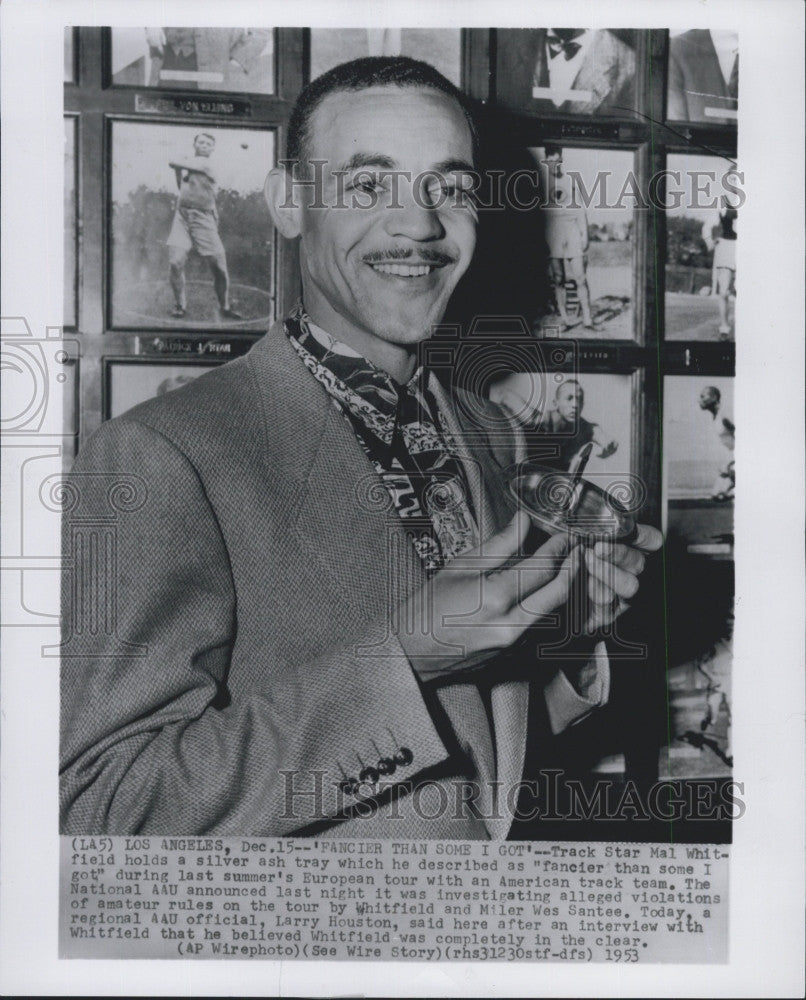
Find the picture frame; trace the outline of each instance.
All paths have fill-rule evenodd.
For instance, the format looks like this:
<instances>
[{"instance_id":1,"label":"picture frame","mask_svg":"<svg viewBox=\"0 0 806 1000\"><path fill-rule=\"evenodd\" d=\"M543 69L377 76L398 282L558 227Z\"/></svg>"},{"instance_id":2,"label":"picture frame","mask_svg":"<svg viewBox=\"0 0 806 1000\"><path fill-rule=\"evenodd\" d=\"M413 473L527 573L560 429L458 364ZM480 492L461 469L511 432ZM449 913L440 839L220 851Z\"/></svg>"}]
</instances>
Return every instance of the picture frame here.
<instances>
[{"instance_id":1,"label":"picture frame","mask_svg":"<svg viewBox=\"0 0 806 1000\"><path fill-rule=\"evenodd\" d=\"M582 340L638 340L635 303L640 293L635 233L640 221L641 192L637 169L637 152L635 148L576 145L547 138L538 146L530 146L528 150L537 170L540 195L536 216L545 253L548 309L534 321L537 336L567 336Z\"/></svg>"},{"instance_id":2,"label":"picture frame","mask_svg":"<svg viewBox=\"0 0 806 1000\"><path fill-rule=\"evenodd\" d=\"M207 372L219 367L223 362L211 361L207 358L183 359L128 356L124 357L105 357L102 364L103 372L103 419L107 420L118 416L142 402L178 388Z\"/></svg>"},{"instance_id":3,"label":"picture frame","mask_svg":"<svg viewBox=\"0 0 806 1000\"><path fill-rule=\"evenodd\" d=\"M107 139L110 165L107 218L109 327L118 330L146 330L264 332L274 319L276 278L276 237L263 194L264 178L275 163L277 129L158 119L115 118L108 121ZM189 214L180 203L187 192Z\"/></svg>"},{"instance_id":4,"label":"picture frame","mask_svg":"<svg viewBox=\"0 0 806 1000\"><path fill-rule=\"evenodd\" d=\"M737 287L738 210L742 202L738 186L736 161L731 155L717 156L674 151L667 155L665 208L666 222L665 290L664 307L666 341L735 341L735 318Z\"/></svg>"},{"instance_id":5,"label":"picture frame","mask_svg":"<svg viewBox=\"0 0 806 1000\"><path fill-rule=\"evenodd\" d=\"M640 367L621 366L603 371L587 366L571 370L509 373L492 383L488 393L491 400L504 408L525 431L527 438L527 457L564 471L581 447L591 441L595 444L583 474L601 488L620 494L627 491L630 503L640 501L641 488L639 479L641 436L640 402L644 373Z\"/></svg>"},{"instance_id":6,"label":"picture frame","mask_svg":"<svg viewBox=\"0 0 806 1000\"><path fill-rule=\"evenodd\" d=\"M689 556L714 560L733 560L733 511L735 484L735 467L733 457L735 434L733 411L734 377L725 375L667 375L664 379L663 490L663 528L668 547L678 548Z\"/></svg>"},{"instance_id":7,"label":"picture frame","mask_svg":"<svg viewBox=\"0 0 806 1000\"><path fill-rule=\"evenodd\" d=\"M736 431L733 423L734 377L722 375L673 375L664 377L663 490L663 526L665 538L665 585L667 628L667 672L669 745L661 750L659 774L676 778L726 778L732 774L731 727L731 689L734 606L733 517L735 473L732 458Z\"/></svg>"},{"instance_id":8,"label":"picture frame","mask_svg":"<svg viewBox=\"0 0 806 1000\"><path fill-rule=\"evenodd\" d=\"M109 31L109 84L114 87L133 87L152 90L180 90L186 92L209 92L242 93L269 96L276 94L277 58L276 30L272 28L207 27L112 27Z\"/></svg>"},{"instance_id":9,"label":"picture frame","mask_svg":"<svg viewBox=\"0 0 806 1000\"><path fill-rule=\"evenodd\" d=\"M496 36L496 81L495 102L512 113L544 116L579 115L629 119L633 117L637 98L638 41L639 31L631 29L536 28L497 29Z\"/></svg>"},{"instance_id":10,"label":"picture frame","mask_svg":"<svg viewBox=\"0 0 806 1000\"><path fill-rule=\"evenodd\" d=\"M422 59L432 65L457 86L462 86L463 41L461 29L447 28L311 28L310 33L310 79L314 79L337 64L364 56L382 55L386 56L403 55Z\"/></svg>"},{"instance_id":11,"label":"picture frame","mask_svg":"<svg viewBox=\"0 0 806 1000\"><path fill-rule=\"evenodd\" d=\"M729 125L735 127L738 120L739 56L739 36L737 30L699 28L695 29L671 29L669 33L668 66L666 98L666 116L668 120L709 125Z\"/></svg>"}]
</instances>

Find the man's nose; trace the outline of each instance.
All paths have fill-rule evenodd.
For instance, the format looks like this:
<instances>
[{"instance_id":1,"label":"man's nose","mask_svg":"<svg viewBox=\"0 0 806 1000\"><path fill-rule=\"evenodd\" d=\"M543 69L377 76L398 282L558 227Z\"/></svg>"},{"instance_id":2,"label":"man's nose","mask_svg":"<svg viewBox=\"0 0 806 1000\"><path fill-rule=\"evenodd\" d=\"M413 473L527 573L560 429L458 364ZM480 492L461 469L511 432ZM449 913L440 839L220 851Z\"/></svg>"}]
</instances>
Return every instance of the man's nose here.
<instances>
[{"instance_id":1,"label":"man's nose","mask_svg":"<svg viewBox=\"0 0 806 1000\"><path fill-rule=\"evenodd\" d=\"M427 194L423 191L418 192L402 184L398 198L388 205L385 211L384 226L389 235L395 237L405 237L416 241L436 240L444 237L445 231L436 208L429 204Z\"/></svg>"}]
</instances>

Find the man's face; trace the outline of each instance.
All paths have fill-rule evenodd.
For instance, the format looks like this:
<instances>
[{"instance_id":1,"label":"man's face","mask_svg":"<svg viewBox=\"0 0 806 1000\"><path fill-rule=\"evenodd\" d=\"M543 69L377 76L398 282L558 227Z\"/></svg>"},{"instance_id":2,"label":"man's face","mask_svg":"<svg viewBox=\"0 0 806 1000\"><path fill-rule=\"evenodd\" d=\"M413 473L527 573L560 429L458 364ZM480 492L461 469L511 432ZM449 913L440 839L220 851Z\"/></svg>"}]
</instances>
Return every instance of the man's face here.
<instances>
[{"instance_id":1,"label":"man's face","mask_svg":"<svg viewBox=\"0 0 806 1000\"><path fill-rule=\"evenodd\" d=\"M325 209L308 203L301 212L301 260L304 302L314 321L370 358L379 341L407 347L426 339L441 319L456 284L469 265L475 247L476 211L469 198L455 195L462 182L461 171L472 168L472 142L469 127L459 106L449 96L424 88L381 86L355 92L329 94L314 113L307 150L310 160L326 160L323 177ZM391 176L394 171L407 171L411 176ZM416 177L431 171L418 185Z\"/></svg>"},{"instance_id":2,"label":"man's face","mask_svg":"<svg viewBox=\"0 0 806 1000\"><path fill-rule=\"evenodd\" d=\"M701 391L699 399L699 404L701 409L716 411L719 407L719 401L712 389L706 388Z\"/></svg>"},{"instance_id":3,"label":"man's face","mask_svg":"<svg viewBox=\"0 0 806 1000\"><path fill-rule=\"evenodd\" d=\"M559 389L556 396L557 411L567 422L575 422L577 418L581 413L584 400L584 394L582 389L579 385L571 383L565 383Z\"/></svg>"},{"instance_id":4,"label":"man's face","mask_svg":"<svg viewBox=\"0 0 806 1000\"><path fill-rule=\"evenodd\" d=\"M205 135L199 135L194 140L194 148L197 156L209 157L211 154L215 146L213 139Z\"/></svg>"},{"instance_id":5,"label":"man's face","mask_svg":"<svg viewBox=\"0 0 806 1000\"><path fill-rule=\"evenodd\" d=\"M553 176L562 176L562 166L563 162L562 155L557 152L546 157L547 168L550 175Z\"/></svg>"}]
</instances>

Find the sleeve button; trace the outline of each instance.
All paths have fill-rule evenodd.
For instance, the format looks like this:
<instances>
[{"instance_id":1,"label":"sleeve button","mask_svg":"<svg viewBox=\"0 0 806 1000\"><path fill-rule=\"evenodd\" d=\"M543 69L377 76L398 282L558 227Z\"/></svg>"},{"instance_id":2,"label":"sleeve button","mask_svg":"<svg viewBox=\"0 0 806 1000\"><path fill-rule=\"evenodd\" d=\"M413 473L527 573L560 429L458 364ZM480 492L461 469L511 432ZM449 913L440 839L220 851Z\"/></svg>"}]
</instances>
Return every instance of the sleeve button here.
<instances>
[{"instance_id":1,"label":"sleeve button","mask_svg":"<svg viewBox=\"0 0 806 1000\"><path fill-rule=\"evenodd\" d=\"M359 777L361 783L376 784L379 778L379 772L373 767L366 767L360 772Z\"/></svg>"},{"instance_id":2,"label":"sleeve button","mask_svg":"<svg viewBox=\"0 0 806 1000\"><path fill-rule=\"evenodd\" d=\"M407 747L400 747L395 755L394 759L397 764L401 766L406 766L412 763L413 759L413 752Z\"/></svg>"},{"instance_id":3,"label":"sleeve button","mask_svg":"<svg viewBox=\"0 0 806 1000\"><path fill-rule=\"evenodd\" d=\"M390 757L383 757L378 762L377 769L381 775L393 775L397 766L395 760Z\"/></svg>"}]
</instances>

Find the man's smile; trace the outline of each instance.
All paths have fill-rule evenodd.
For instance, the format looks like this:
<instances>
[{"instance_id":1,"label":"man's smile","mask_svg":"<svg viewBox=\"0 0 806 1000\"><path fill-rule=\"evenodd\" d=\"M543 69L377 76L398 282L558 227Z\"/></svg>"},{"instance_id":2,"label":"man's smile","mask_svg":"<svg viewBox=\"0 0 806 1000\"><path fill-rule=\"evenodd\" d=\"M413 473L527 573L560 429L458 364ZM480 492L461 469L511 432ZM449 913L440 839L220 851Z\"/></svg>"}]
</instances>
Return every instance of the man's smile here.
<instances>
[{"instance_id":1,"label":"man's smile","mask_svg":"<svg viewBox=\"0 0 806 1000\"><path fill-rule=\"evenodd\" d=\"M416 265L410 265L395 263L370 264L375 273L410 278L422 277L431 273L435 269L433 265L422 264Z\"/></svg>"},{"instance_id":2,"label":"man's smile","mask_svg":"<svg viewBox=\"0 0 806 1000\"><path fill-rule=\"evenodd\" d=\"M402 253L366 254L362 260L377 274L386 278L401 278L409 282L435 275L444 267L455 262L453 258L446 254L436 251L421 250L414 259L410 259L413 255L408 251Z\"/></svg>"}]
</instances>

